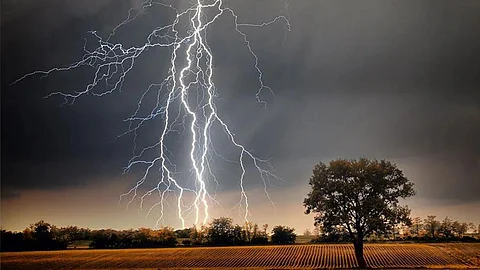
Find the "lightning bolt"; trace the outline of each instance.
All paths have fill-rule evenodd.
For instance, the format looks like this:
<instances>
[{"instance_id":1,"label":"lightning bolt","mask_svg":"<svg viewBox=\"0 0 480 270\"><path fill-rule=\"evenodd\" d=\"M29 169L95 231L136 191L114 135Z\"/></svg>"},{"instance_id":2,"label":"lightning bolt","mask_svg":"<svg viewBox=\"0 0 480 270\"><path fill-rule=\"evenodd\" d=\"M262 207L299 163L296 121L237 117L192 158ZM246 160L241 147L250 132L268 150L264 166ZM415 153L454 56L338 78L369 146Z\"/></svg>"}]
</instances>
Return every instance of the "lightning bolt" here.
<instances>
[{"instance_id":1,"label":"lightning bolt","mask_svg":"<svg viewBox=\"0 0 480 270\"><path fill-rule=\"evenodd\" d=\"M130 9L127 18L114 28L107 38L103 38L95 31L89 32L99 44L93 51L87 49L87 40L84 46L84 55L81 60L66 66L28 73L14 82L16 84L30 76L37 75L47 76L52 73L66 71L85 66L93 67L94 73L92 80L83 90L74 92L53 92L45 97L60 96L64 98L64 104L72 104L80 97L90 95L100 97L121 90L129 72L134 68L135 62L146 50L157 48L167 48L171 50L170 65L167 75L160 83L152 83L138 100L135 112L125 120L128 124L128 129L118 137L133 133L134 145L131 158L125 168L125 174L136 166L144 166L145 170L132 188L120 196L120 201L129 197L127 207L138 198L142 209L146 198L154 193L158 193L160 200L148 209L147 218L156 207L160 207L160 214L156 226L163 220L169 194L176 194L176 213L184 229L188 215L194 212L194 224L206 224L210 218L209 210L212 203L220 204L216 199L216 192L219 182L212 169L215 156L231 162L216 150L210 136L213 125L219 125L232 145L238 150L238 160L234 161L242 169L238 181L240 189L240 198L236 207L242 210L246 223L250 215L248 198L244 183L247 170L246 161L252 162L263 184L265 193L274 208L275 206L267 190L272 179L281 179L273 173L273 169L268 160L258 158L235 138L235 134L219 114L215 104L217 92L213 78L214 70L214 55L207 42L207 30L220 16L231 16L235 27L235 32L243 38L244 43L254 60L254 67L257 72L259 87L256 92L255 97L260 104L267 105L261 98L262 91L274 92L263 80L263 74L259 66L259 58L252 48L248 37L242 29L250 27L265 27L280 21L284 21L286 30L290 31L290 24L286 16L279 15L270 21L258 24L239 22L239 18L234 10L224 5L224 0L198 0L183 12L169 4L150 0L142 3L139 9ZM173 22L156 28L148 35L143 45L125 48L122 43L112 43L111 39L120 28L133 21L147 9L155 5L170 9L176 14ZM171 159L172 153L167 146L167 137L186 132L190 135L189 157L191 170L195 188L188 188L184 180L177 177L177 168ZM162 120L162 132L154 144L138 149L138 131L144 124L158 118ZM160 177L155 186L143 193L138 191L155 169L159 169ZM156 91L156 104L145 116L140 113L144 103L150 93ZM208 184L213 182L217 185L213 195L208 191ZM181 20L187 20L190 28L182 31ZM147 158L148 153L157 153L155 158ZM186 200L188 194L192 195L193 201ZM197 100L192 102L192 96L196 96Z\"/></svg>"}]
</instances>

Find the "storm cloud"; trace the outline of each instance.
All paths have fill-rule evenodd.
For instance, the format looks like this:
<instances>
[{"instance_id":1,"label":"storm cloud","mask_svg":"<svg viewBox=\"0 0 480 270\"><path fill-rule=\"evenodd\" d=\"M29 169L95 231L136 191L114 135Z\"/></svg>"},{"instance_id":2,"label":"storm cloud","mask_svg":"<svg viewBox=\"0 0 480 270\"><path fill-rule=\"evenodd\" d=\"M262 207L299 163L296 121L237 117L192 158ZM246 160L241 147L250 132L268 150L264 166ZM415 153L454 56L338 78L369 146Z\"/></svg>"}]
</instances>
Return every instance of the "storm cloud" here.
<instances>
[{"instance_id":1,"label":"storm cloud","mask_svg":"<svg viewBox=\"0 0 480 270\"><path fill-rule=\"evenodd\" d=\"M281 194L299 186L306 188L313 164L338 157L357 158L361 156L392 159L416 185L419 199L441 201L441 205L480 204L480 51L480 1L314 1L224 1L236 10L242 21L260 23L270 19L282 12L289 17L291 32L280 22L265 28L253 28L245 30L259 59L265 82L274 89L275 95L264 95L268 103L266 109L254 99L259 84L253 61L239 35L235 33L232 16L224 15L208 32L208 38L215 57L215 79L219 94L218 107L225 121L231 125L238 139L262 158L272 158L272 164L285 182L276 183L273 192ZM117 138L128 126L123 120L133 112L142 90L165 74L168 51L150 51L140 58L125 83L123 91L102 98L84 97L71 106L58 106L64 101L59 98L42 99L47 93L82 89L91 77L91 71L81 69L74 72L53 74L47 78L31 77L11 87L11 82L28 72L69 64L81 58L87 30L97 30L104 35L125 18L129 9L138 7L141 1L60 1L12 1L2 1L1 77L2 172L2 201L17 198L23 193L41 190L71 190L75 188L94 188L98 179L117 181L132 153L132 137ZM133 23L118 31L116 39L130 45L139 44L156 25L170 21L173 14L159 7L153 7ZM238 188L234 170L225 165L218 173L222 179L231 179L221 183L222 191L228 193ZM252 174L247 180L247 188L253 191L264 185ZM143 131L149 139L158 135L158 126L150 125ZM187 3L183 1L175 3L184 8Z\"/></svg>"}]
</instances>

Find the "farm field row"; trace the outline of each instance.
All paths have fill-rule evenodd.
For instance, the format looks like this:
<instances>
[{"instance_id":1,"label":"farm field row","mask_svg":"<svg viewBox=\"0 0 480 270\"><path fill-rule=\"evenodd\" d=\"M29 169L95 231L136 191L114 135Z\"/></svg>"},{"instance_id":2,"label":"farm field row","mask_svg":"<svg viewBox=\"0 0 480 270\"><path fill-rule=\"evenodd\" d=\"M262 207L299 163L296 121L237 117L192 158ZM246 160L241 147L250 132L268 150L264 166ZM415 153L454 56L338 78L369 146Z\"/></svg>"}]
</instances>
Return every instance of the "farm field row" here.
<instances>
[{"instance_id":1,"label":"farm field row","mask_svg":"<svg viewBox=\"0 0 480 270\"><path fill-rule=\"evenodd\" d=\"M357 266L352 245L348 244L324 244L320 245L255 246L251 247L201 247L179 248L148 249L110 250L76 250L41 252L14 252L1 254L1 269L98 269L185 268L189 269L202 268L257 268L266 269L273 268L277 269L306 268L352 268ZM416 268L420 267L431 268L447 267L452 268L479 268L477 257L480 253L480 244L466 244L457 243L453 244L365 244L365 256L368 266L375 268Z\"/></svg>"}]
</instances>

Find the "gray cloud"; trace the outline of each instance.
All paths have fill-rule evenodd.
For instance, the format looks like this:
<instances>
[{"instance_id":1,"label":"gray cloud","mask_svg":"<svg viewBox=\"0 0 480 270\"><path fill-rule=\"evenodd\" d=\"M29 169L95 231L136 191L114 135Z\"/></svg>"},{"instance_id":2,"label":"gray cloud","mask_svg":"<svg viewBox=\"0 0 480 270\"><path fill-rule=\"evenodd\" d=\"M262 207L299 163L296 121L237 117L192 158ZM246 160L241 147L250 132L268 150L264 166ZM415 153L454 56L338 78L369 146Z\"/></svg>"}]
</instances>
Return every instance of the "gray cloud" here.
<instances>
[{"instance_id":1,"label":"gray cloud","mask_svg":"<svg viewBox=\"0 0 480 270\"><path fill-rule=\"evenodd\" d=\"M327 158L364 156L402 160L419 160L405 163L405 171L417 184L420 197L458 201L478 200L479 192L480 127L479 58L480 4L476 1L363 1L359 3L311 0L287 2L292 29L289 33L281 23L262 29L247 29L252 45L259 57L265 80L275 91L275 96L265 95L270 104L264 109L254 98L258 86L252 58L248 54L241 38L232 31L233 19L225 15L207 34L215 54L216 80L220 98L218 102L221 114L234 128L238 138L262 157L273 158L273 165L280 165L279 171L289 182L278 186L305 185L313 163ZM75 186L81 183L88 186L92 175L104 173L110 175L120 172L131 153L131 141L127 138L108 143L126 129L123 120L134 110L140 93L165 70L166 52L151 52L139 61L126 82L124 91L101 99L81 98L74 106L58 108L61 99L44 100L40 98L54 89L69 89L85 85L91 74L86 70L57 74L45 79L31 78L11 88L8 83L27 72L73 62L81 57L86 30L98 29L105 34L126 15L130 7L138 5L137 1L98 1L78 2L46 1L2 1L2 164L9 164L2 172L2 188L20 190ZM141 42L152 26L168 20L172 14L155 7L135 23L118 32L118 40L126 40L130 45ZM256 9L242 1L226 2L236 9L245 21L262 22L282 12L284 1L255 1ZM145 138L153 139L158 128L152 125L145 130ZM249 188L255 188L262 184L252 174L248 180ZM225 181L223 185L224 190L237 189L237 181ZM215 134L219 140L218 147L231 154L220 135ZM224 169L219 175L230 180L235 174ZM79 180L66 181L65 172L77 175ZM42 185L34 178L32 173L41 178ZM15 173L23 168L24 172L20 176ZM56 166L60 159L64 165Z\"/></svg>"}]
</instances>

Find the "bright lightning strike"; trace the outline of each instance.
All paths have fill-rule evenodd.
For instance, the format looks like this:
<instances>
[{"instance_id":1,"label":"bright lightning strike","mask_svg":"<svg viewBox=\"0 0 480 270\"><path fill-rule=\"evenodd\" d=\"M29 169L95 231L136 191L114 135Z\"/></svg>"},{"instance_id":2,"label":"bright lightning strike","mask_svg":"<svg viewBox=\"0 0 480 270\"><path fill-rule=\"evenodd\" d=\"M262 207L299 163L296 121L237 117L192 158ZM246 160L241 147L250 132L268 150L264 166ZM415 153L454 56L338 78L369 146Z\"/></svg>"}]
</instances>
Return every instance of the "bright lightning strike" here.
<instances>
[{"instance_id":1,"label":"bright lightning strike","mask_svg":"<svg viewBox=\"0 0 480 270\"><path fill-rule=\"evenodd\" d=\"M214 68L214 55L207 42L206 31L220 16L232 16L236 33L241 36L255 62L254 67L258 74L259 87L255 95L259 103L266 104L260 97L262 91L274 92L263 80L263 74L259 66L259 59L252 48L248 36L241 30L248 27L265 27L280 21L284 22L288 31L291 25L285 16L279 15L272 20L261 24L240 23L239 18L231 8L225 6L222 0L198 0L185 10L180 11L171 5L151 0L144 2L139 10L131 9L127 18L114 29L107 38L103 38L94 31L89 33L98 41L98 46L92 51L84 47L85 54L81 60L65 67L52 68L46 71L36 71L19 78L14 84L30 76L39 74L45 76L54 72L67 71L84 66L88 66L94 69L94 77L83 90L71 93L61 92L54 92L45 97L62 96L65 100L64 104L73 104L76 99L86 95L103 96L121 90L126 77L134 67L135 62L146 50L156 48L167 48L171 49L170 64L167 76L159 83L152 83L145 91L138 102L136 111L126 120L129 124L128 130L119 136L133 133L134 139L133 155L125 169L126 173L136 166L146 166L144 173L130 190L120 196L120 200L129 198L127 206L139 198L141 208L147 196L158 193L160 197L160 201L148 209L147 217L156 207L160 207L160 216L157 221L157 225L163 219L168 195L172 193L176 195L176 212L183 228L185 227L187 215L194 214L194 224L206 224L209 219L209 208L213 202L219 204L208 188L210 182L219 183L212 170L214 157L224 157L215 150L211 137L211 129L215 124L222 128L230 143L238 150L237 163L241 171L238 181L240 188L240 198L237 206L243 210L245 222L250 214L248 197L244 184L245 175L247 171L246 160L252 162L264 186L264 192L275 208L266 187L272 179L280 179L272 173L272 168L267 160L260 159L235 139L235 135L227 124L221 119L215 104L217 89L213 80ZM172 23L155 28L147 37L144 44L138 47L134 46L126 48L120 43L114 43L109 41L121 27L133 21L146 9L158 5L172 10L176 14ZM194 188L188 188L184 180L177 176L176 166L171 160L171 153L167 146L167 137L177 134L187 132L190 139L189 152L189 162L195 182ZM137 151L137 131L147 122L161 117L163 123L161 133L155 143ZM157 91L155 107L146 115L139 114L147 96L153 91ZM155 186L143 193L138 191L155 169L159 170L160 176ZM188 21L188 30L182 30L180 26L182 20ZM155 158L147 158L147 153L157 153ZM192 103L192 95L202 96ZM194 199L190 201L186 199L187 194L192 195Z\"/></svg>"}]
</instances>

